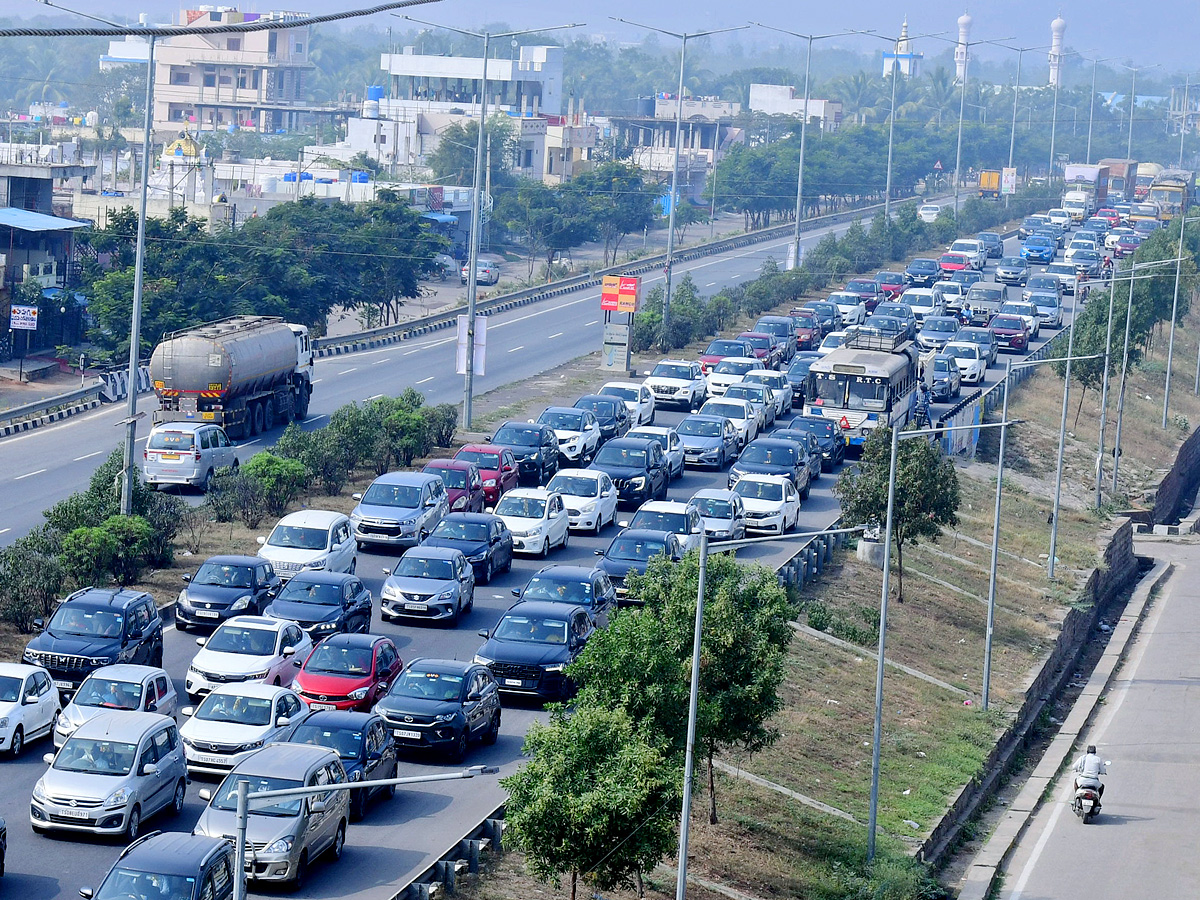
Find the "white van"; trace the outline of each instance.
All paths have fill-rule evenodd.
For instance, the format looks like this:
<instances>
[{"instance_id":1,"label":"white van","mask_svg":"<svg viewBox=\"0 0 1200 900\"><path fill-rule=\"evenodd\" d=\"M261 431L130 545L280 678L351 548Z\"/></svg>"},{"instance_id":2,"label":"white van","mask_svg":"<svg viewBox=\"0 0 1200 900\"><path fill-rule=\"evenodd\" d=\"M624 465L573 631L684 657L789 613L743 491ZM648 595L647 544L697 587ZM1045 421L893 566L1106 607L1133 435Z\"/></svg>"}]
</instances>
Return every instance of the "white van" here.
<instances>
[{"instance_id":1,"label":"white van","mask_svg":"<svg viewBox=\"0 0 1200 900\"><path fill-rule=\"evenodd\" d=\"M146 484L155 487L162 485L185 485L197 487L206 493L217 470L228 467L236 471L238 464L235 444L230 441L222 427L208 423L175 422L156 425L151 431L143 455L143 476Z\"/></svg>"}]
</instances>

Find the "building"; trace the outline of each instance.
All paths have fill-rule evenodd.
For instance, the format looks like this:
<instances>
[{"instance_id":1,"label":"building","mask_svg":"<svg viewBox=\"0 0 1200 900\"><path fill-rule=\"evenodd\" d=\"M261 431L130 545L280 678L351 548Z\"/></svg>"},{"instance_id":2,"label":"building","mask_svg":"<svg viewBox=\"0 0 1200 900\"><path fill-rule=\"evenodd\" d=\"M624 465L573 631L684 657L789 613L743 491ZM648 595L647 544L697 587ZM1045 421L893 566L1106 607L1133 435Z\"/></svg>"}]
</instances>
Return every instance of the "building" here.
<instances>
[{"instance_id":1,"label":"building","mask_svg":"<svg viewBox=\"0 0 1200 900\"><path fill-rule=\"evenodd\" d=\"M149 44L147 39L132 35L119 40L110 41L107 53L101 56L99 60L100 71L107 71L124 66L130 65L147 66L149 58Z\"/></svg>"},{"instance_id":2,"label":"building","mask_svg":"<svg viewBox=\"0 0 1200 900\"><path fill-rule=\"evenodd\" d=\"M965 13L957 19L958 35L958 41L955 48L954 55L956 70L956 79L960 84L966 80L969 58L969 40L970 30L973 20L969 14Z\"/></svg>"},{"instance_id":3,"label":"building","mask_svg":"<svg viewBox=\"0 0 1200 900\"><path fill-rule=\"evenodd\" d=\"M783 85L751 84L749 96L749 107L752 111L770 115L784 115L799 118L804 115L805 102L802 95L798 96L795 86ZM808 98L808 125L817 125L824 131L836 131L841 125L843 110L842 101Z\"/></svg>"},{"instance_id":4,"label":"building","mask_svg":"<svg viewBox=\"0 0 1200 900\"><path fill-rule=\"evenodd\" d=\"M1064 19L1059 15L1051 22L1052 41L1048 57L1049 65L1049 87L1061 88L1061 75L1063 55L1063 40L1066 24Z\"/></svg>"},{"instance_id":5,"label":"building","mask_svg":"<svg viewBox=\"0 0 1200 900\"><path fill-rule=\"evenodd\" d=\"M894 70L900 75L907 78L915 78L919 76L923 54L914 51L911 40L908 34L908 24L906 18L902 24L901 33L892 51L885 51L882 56L882 76L887 79Z\"/></svg>"},{"instance_id":6,"label":"building","mask_svg":"<svg viewBox=\"0 0 1200 900\"><path fill-rule=\"evenodd\" d=\"M419 109L428 112L447 112L478 107L484 66L484 58L421 55L411 45L398 54L381 54L381 68L387 73L390 83L389 102L419 101ZM562 115L563 48L555 46L522 46L516 59L487 59L488 102L504 109L532 110L533 114Z\"/></svg>"}]
</instances>

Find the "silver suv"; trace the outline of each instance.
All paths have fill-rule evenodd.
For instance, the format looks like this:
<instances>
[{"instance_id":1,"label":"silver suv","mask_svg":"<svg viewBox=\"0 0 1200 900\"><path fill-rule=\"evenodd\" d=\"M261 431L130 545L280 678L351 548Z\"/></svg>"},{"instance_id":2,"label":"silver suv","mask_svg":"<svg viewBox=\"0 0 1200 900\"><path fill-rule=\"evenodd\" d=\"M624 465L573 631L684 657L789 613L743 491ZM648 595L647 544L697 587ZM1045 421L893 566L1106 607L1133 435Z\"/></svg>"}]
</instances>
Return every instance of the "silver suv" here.
<instances>
[{"instance_id":1,"label":"silver suv","mask_svg":"<svg viewBox=\"0 0 1200 900\"><path fill-rule=\"evenodd\" d=\"M216 472L223 468L237 469L238 465L235 446L220 426L203 423L171 423L157 425L151 430L144 453L143 470L145 483L153 487L164 485L188 485L207 491Z\"/></svg>"},{"instance_id":2,"label":"silver suv","mask_svg":"<svg viewBox=\"0 0 1200 900\"><path fill-rule=\"evenodd\" d=\"M450 510L445 486L440 476L428 473L406 472L391 472L378 477L364 493L352 495L359 503L351 513L350 520L358 548L363 549L367 543L407 546L414 546L421 543Z\"/></svg>"}]
</instances>

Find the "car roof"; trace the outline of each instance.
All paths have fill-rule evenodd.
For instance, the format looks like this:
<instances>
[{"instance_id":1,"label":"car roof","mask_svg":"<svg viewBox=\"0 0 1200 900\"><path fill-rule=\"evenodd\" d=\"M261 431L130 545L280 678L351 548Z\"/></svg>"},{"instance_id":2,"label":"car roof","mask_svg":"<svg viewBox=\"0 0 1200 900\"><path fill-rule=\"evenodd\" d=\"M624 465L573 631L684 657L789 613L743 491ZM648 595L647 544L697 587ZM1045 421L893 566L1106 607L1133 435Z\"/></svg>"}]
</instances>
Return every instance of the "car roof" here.
<instances>
[{"instance_id":1,"label":"car roof","mask_svg":"<svg viewBox=\"0 0 1200 900\"><path fill-rule=\"evenodd\" d=\"M421 544L410 548L402 555L406 557L411 556L415 558L448 559L452 560L462 555L462 551L456 548L432 546ZM506 494L517 494L517 488Z\"/></svg>"},{"instance_id":2,"label":"car roof","mask_svg":"<svg viewBox=\"0 0 1200 900\"><path fill-rule=\"evenodd\" d=\"M624 528L614 537L614 541L618 538L629 538L641 540L648 540L665 541L674 536L674 532L657 529L635 528Z\"/></svg>"},{"instance_id":3,"label":"car roof","mask_svg":"<svg viewBox=\"0 0 1200 900\"><path fill-rule=\"evenodd\" d=\"M333 511L314 509L307 509L288 514L281 518L277 525L317 527L328 527L342 520L349 519L345 514ZM375 481L382 481L389 476L385 475ZM407 473L393 473L397 474L409 474Z\"/></svg>"},{"instance_id":4,"label":"car roof","mask_svg":"<svg viewBox=\"0 0 1200 900\"><path fill-rule=\"evenodd\" d=\"M378 714L351 710L319 710L310 714L304 721L304 725L360 729L364 728L373 720L380 718Z\"/></svg>"},{"instance_id":5,"label":"car roof","mask_svg":"<svg viewBox=\"0 0 1200 900\"><path fill-rule=\"evenodd\" d=\"M144 592L129 588L114 588L88 587L75 592L64 599L61 603L71 603L86 604L92 606L105 606L123 609L132 601L147 596Z\"/></svg>"},{"instance_id":6,"label":"car roof","mask_svg":"<svg viewBox=\"0 0 1200 900\"><path fill-rule=\"evenodd\" d=\"M529 600L519 600L505 611L504 615L515 612L519 614L525 613L530 614L539 614L543 616L558 618L578 610L587 611L587 607L577 604L567 604L557 601ZM666 534L666 532L659 532L659 534Z\"/></svg>"},{"instance_id":7,"label":"car roof","mask_svg":"<svg viewBox=\"0 0 1200 900\"><path fill-rule=\"evenodd\" d=\"M248 774L272 776L287 776L296 774L297 768L306 771L314 765L326 762L330 759L339 759L338 754L331 749L320 745L299 743L273 742L267 744L239 762L232 771L241 774Z\"/></svg>"},{"instance_id":8,"label":"car roof","mask_svg":"<svg viewBox=\"0 0 1200 900\"><path fill-rule=\"evenodd\" d=\"M690 500L694 501L697 499L718 499L727 500L732 496L736 495L736 492L726 489L717 489L702 489L695 492Z\"/></svg>"},{"instance_id":9,"label":"car roof","mask_svg":"<svg viewBox=\"0 0 1200 900\"><path fill-rule=\"evenodd\" d=\"M552 564L543 567L535 573L535 577L558 577L575 579L590 578L603 573L595 567L559 564Z\"/></svg>"},{"instance_id":10,"label":"car roof","mask_svg":"<svg viewBox=\"0 0 1200 900\"><path fill-rule=\"evenodd\" d=\"M575 403L578 403L584 400L594 401L599 400L609 403L623 403L622 399L614 395L605 395L592 393L594 394L586 394L579 397ZM640 387L642 383L633 383Z\"/></svg>"},{"instance_id":11,"label":"car roof","mask_svg":"<svg viewBox=\"0 0 1200 900\"><path fill-rule=\"evenodd\" d=\"M210 563L220 565L234 565L251 566L268 563L268 561L258 556L246 555L218 555L210 557L204 561L204 564Z\"/></svg>"},{"instance_id":12,"label":"car roof","mask_svg":"<svg viewBox=\"0 0 1200 900\"><path fill-rule=\"evenodd\" d=\"M657 441L650 438L644 438L623 436L619 438L612 439L605 443L604 447L612 447L636 449L644 449L651 444L657 444Z\"/></svg>"},{"instance_id":13,"label":"car roof","mask_svg":"<svg viewBox=\"0 0 1200 900\"><path fill-rule=\"evenodd\" d=\"M467 451L494 454L498 454L508 449L498 445L487 443L473 443L464 445L458 452Z\"/></svg>"},{"instance_id":14,"label":"car roof","mask_svg":"<svg viewBox=\"0 0 1200 900\"><path fill-rule=\"evenodd\" d=\"M641 425L627 432L626 437L635 437L641 434L650 434L658 436L666 436L675 431L674 427L669 426ZM753 374L753 372L747 374Z\"/></svg>"},{"instance_id":15,"label":"car roof","mask_svg":"<svg viewBox=\"0 0 1200 900\"><path fill-rule=\"evenodd\" d=\"M90 719L79 726L71 736L87 739L96 739L127 742L135 742L149 731L166 723L173 724L174 720L166 716L153 713L129 710L115 710L105 712Z\"/></svg>"},{"instance_id":16,"label":"car roof","mask_svg":"<svg viewBox=\"0 0 1200 900\"><path fill-rule=\"evenodd\" d=\"M118 859L118 863L122 868L163 875L196 876L199 866L216 850L232 847L224 838L181 832L167 831L148 834L124 849Z\"/></svg>"},{"instance_id":17,"label":"car roof","mask_svg":"<svg viewBox=\"0 0 1200 900\"><path fill-rule=\"evenodd\" d=\"M727 421L726 417L717 415L697 413L693 413L686 417L684 421L690 419L705 422L722 423Z\"/></svg>"},{"instance_id":18,"label":"car roof","mask_svg":"<svg viewBox=\"0 0 1200 900\"><path fill-rule=\"evenodd\" d=\"M291 622L287 620L276 619L262 616L245 615L231 617L221 625L232 623L244 627L275 631L279 631Z\"/></svg>"},{"instance_id":19,"label":"car roof","mask_svg":"<svg viewBox=\"0 0 1200 900\"><path fill-rule=\"evenodd\" d=\"M338 573L325 570L315 570L307 569L298 571L290 579L289 584L295 586L303 584L342 584L351 580L358 579L356 575L349 573Z\"/></svg>"},{"instance_id":20,"label":"car roof","mask_svg":"<svg viewBox=\"0 0 1200 900\"><path fill-rule=\"evenodd\" d=\"M780 484L791 483L789 476L763 473L745 473L739 478L739 482L744 480L759 481L763 481Z\"/></svg>"},{"instance_id":21,"label":"car roof","mask_svg":"<svg viewBox=\"0 0 1200 900\"><path fill-rule=\"evenodd\" d=\"M4 662L0 664L0 676L4 676L22 678L35 671L45 671L42 666L20 663Z\"/></svg>"},{"instance_id":22,"label":"car roof","mask_svg":"<svg viewBox=\"0 0 1200 900\"><path fill-rule=\"evenodd\" d=\"M235 696L243 696L266 699L271 699L284 692L291 692L291 688L255 682L242 682L240 683L231 683L218 685L213 688L209 696L216 694Z\"/></svg>"},{"instance_id":23,"label":"car roof","mask_svg":"<svg viewBox=\"0 0 1200 900\"><path fill-rule=\"evenodd\" d=\"M323 639L320 643L330 646L343 646L349 648L370 648L384 640L391 640L384 635L364 633L335 633Z\"/></svg>"},{"instance_id":24,"label":"car roof","mask_svg":"<svg viewBox=\"0 0 1200 900\"><path fill-rule=\"evenodd\" d=\"M442 521L476 523L488 524L498 521L502 521L499 517L491 513L473 512L456 512L450 513L443 517Z\"/></svg>"},{"instance_id":25,"label":"car roof","mask_svg":"<svg viewBox=\"0 0 1200 900\"><path fill-rule=\"evenodd\" d=\"M427 461L424 468L435 467L456 470L468 471L472 467L476 467L476 463L458 459L439 458L437 459L431 459ZM434 473L423 473L425 474L434 475Z\"/></svg>"},{"instance_id":26,"label":"car roof","mask_svg":"<svg viewBox=\"0 0 1200 900\"><path fill-rule=\"evenodd\" d=\"M618 387L639 390L644 386L641 382L627 381L610 381L601 386L601 391L608 387Z\"/></svg>"},{"instance_id":27,"label":"car roof","mask_svg":"<svg viewBox=\"0 0 1200 900\"><path fill-rule=\"evenodd\" d=\"M665 358L658 361L657 365L665 364L674 365L691 366L695 364L695 362L691 360L685 360L670 358Z\"/></svg>"},{"instance_id":28,"label":"car roof","mask_svg":"<svg viewBox=\"0 0 1200 900\"><path fill-rule=\"evenodd\" d=\"M119 663L101 667L92 671L88 677L95 675L116 680L126 679L139 681L158 675L166 675L165 670L155 667L123 663ZM0 664L0 674L10 674L6 669L16 664Z\"/></svg>"},{"instance_id":29,"label":"car roof","mask_svg":"<svg viewBox=\"0 0 1200 900\"><path fill-rule=\"evenodd\" d=\"M771 436L757 438L748 445L760 445L773 446L781 444L790 445L796 443L788 438L783 438Z\"/></svg>"},{"instance_id":30,"label":"car roof","mask_svg":"<svg viewBox=\"0 0 1200 900\"><path fill-rule=\"evenodd\" d=\"M193 432L205 427L218 427L215 422L174 422L170 423L160 423L153 426L151 430L152 433L168 432Z\"/></svg>"},{"instance_id":31,"label":"car roof","mask_svg":"<svg viewBox=\"0 0 1200 900\"><path fill-rule=\"evenodd\" d=\"M635 512L647 511L650 512L673 512L678 513L685 512L693 506L689 502L679 501L664 500L662 501L645 501Z\"/></svg>"},{"instance_id":32,"label":"car roof","mask_svg":"<svg viewBox=\"0 0 1200 900\"><path fill-rule=\"evenodd\" d=\"M404 667L406 671L414 668L418 668L424 671L431 671L450 674L464 674L476 665L473 661L430 657L421 657L408 661Z\"/></svg>"}]
</instances>

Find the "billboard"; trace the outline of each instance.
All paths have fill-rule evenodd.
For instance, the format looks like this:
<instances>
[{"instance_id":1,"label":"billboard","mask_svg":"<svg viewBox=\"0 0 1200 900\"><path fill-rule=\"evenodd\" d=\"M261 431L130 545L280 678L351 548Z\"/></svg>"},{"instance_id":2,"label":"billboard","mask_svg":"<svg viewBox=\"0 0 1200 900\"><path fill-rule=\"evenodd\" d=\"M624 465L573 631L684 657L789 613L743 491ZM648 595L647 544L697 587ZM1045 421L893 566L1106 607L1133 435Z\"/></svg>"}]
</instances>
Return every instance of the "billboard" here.
<instances>
[{"instance_id":1,"label":"billboard","mask_svg":"<svg viewBox=\"0 0 1200 900\"><path fill-rule=\"evenodd\" d=\"M27 306L11 305L10 310L10 330L22 330L33 331L37 330L38 306Z\"/></svg>"},{"instance_id":2,"label":"billboard","mask_svg":"<svg viewBox=\"0 0 1200 900\"><path fill-rule=\"evenodd\" d=\"M601 309L605 311L628 313L636 313L640 299L640 278L635 276L627 276L607 275L602 279L601 300Z\"/></svg>"},{"instance_id":3,"label":"billboard","mask_svg":"<svg viewBox=\"0 0 1200 900\"><path fill-rule=\"evenodd\" d=\"M475 322L472 370L473 375L482 376L486 374L487 316L476 315ZM457 339L456 368L457 374L465 375L467 367L468 317L460 314L457 318Z\"/></svg>"}]
</instances>

